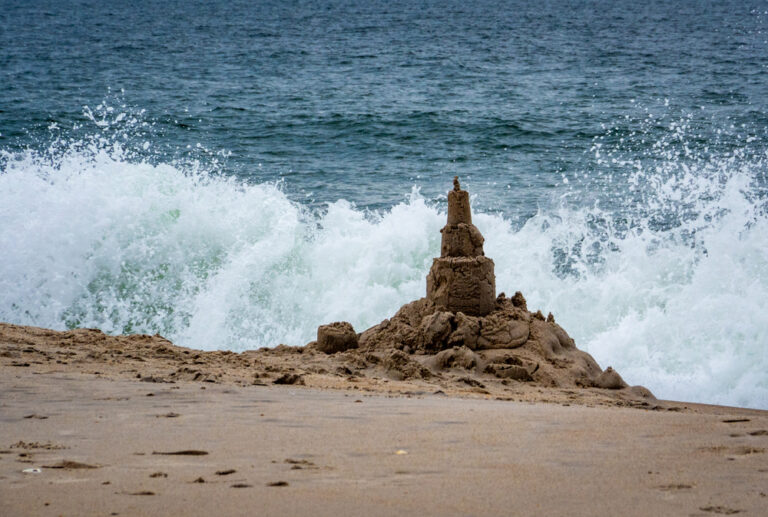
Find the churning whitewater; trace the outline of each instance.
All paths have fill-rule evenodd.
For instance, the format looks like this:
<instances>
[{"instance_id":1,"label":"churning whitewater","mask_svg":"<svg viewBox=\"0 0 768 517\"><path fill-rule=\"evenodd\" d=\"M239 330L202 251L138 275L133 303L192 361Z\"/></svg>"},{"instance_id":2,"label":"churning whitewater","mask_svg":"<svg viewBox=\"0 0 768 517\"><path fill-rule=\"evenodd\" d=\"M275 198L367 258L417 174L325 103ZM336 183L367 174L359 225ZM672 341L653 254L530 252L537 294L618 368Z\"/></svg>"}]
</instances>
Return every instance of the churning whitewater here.
<instances>
[{"instance_id":1,"label":"churning whitewater","mask_svg":"<svg viewBox=\"0 0 768 517\"><path fill-rule=\"evenodd\" d=\"M425 295L424 277L439 249L439 230L445 219L440 200L425 200L415 187L405 201L382 212L364 211L341 199L321 210L312 210L288 199L277 184L248 184L190 164L150 162L128 155L118 143L76 142L48 154L30 150L0 156L0 321L54 328L97 327L109 333L160 333L178 344L194 348L242 350L286 343L299 346L313 339L318 324L347 319L360 331L378 322L405 303ZM495 260L498 292L523 291L531 308L554 313L559 323L601 364L617 367L630 384L643 384L663 398L768 408L768 220L755 185L766 163L734 156L667 171L638 169L628 183L642 185L642 209L621 217L597 207L568 206L568 194L519 226L496 213L476 213L475 223L486 237L486 254ZM652 218L674 206L690 207L675 223L660 227Z\"/></svg>"}]
</instances>

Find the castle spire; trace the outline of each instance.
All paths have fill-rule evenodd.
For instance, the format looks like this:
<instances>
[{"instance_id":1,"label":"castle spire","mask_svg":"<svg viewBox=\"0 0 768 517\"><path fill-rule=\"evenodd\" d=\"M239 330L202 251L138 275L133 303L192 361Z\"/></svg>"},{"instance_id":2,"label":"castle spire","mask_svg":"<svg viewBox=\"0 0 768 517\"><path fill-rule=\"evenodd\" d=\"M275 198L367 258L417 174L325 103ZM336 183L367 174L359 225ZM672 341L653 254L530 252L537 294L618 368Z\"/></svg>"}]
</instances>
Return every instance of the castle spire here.
<instances>
[{"instance_id":1,"label":"castle spire","mask_svg":"<svg viewBox=\"0 0 768 517\"><path fill-rule=\"evenodd\" d=\"M442 230L441 257L435 258L427 279L427 297L438 309L480 316L487 314L495 308L495 285L494 264L492 260L484 256L483 247L484 239L479 231L472 223L469 195L467 191L462 190L457 175L453 181L453 190L448 192L448 205L447 224Z\"/></svg>"}]
</instances>

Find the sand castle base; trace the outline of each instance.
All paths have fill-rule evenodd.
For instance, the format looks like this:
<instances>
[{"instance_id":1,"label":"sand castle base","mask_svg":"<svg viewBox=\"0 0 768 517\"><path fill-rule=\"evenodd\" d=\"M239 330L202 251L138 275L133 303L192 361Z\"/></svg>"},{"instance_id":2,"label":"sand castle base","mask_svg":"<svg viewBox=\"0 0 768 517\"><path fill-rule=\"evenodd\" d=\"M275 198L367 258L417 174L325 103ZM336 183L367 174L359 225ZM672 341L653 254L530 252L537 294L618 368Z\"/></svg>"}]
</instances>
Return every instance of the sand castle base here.
<instances>
[{"instance_id":1,"label":"sand castle base","mask_svg":"<svg viewBox=\"0 0 768 517\"><path fill-rule=\"evenodd\" d=\"M454 189L448 193L448 222L442 230L441 257L435 258L427 277L426 297L405 305L392 317L358 335L357 343L348 347L346 360L361 371L372 370L395 380L416 379L463 383L482 391L489 378L505 386L512 382L527 383L550 388L599 388L623 393L617 397L646 406L653 397L645 388L628 386L611 367L603 371L591 355L578 349L566 331L556 324L551 314L545 318L541 311L530 312L522 294L518 292L511 298L495 294L494 262L483 253L483 236L472 223L468 193L460 188L458 179L454 179ZM318 329L318 341L307 348L332 353L325 344L329 326ZM350 341L354 341L350 324L343 324Z\"/></svg>"},{"instance_id":2,"label":"sand castle base","mask_svg":"<svg viewBox=\"0 0 768 517\"><path fill-rule=\"evenodd\" d=\"M428 297L438 310L456 312L462 312L469 315L480 316L490 313L494 308L496 303L494 264L492 260L483 256L475 257L447 257L434 259L432 267L427 277L427 287Z\"/></svg>"}]
</instances>

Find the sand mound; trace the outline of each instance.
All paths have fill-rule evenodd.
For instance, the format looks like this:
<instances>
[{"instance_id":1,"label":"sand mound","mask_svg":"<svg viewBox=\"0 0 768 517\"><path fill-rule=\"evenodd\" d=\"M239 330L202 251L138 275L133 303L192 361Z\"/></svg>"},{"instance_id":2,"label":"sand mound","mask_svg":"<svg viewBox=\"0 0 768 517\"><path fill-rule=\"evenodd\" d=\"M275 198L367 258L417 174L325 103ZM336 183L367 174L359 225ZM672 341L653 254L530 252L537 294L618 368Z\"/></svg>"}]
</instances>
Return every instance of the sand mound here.
<instances>
[{"instance_id":1,"label":"sand mound","mask_svg":"<svg viewBox=\"0 0 768 517\"><path fill-rule=\"evenodd\" d=\"M418 358L434 355L434 359L426 357L422 361L436 371L459 368L503 379L514 379L554 387L594 387L603 372L591 355L577 349L573 341L551 316L546 321L540 313L532 313L527 310L522 295L516 293L517 306L502 293L496 300L496 308L486 316L478 317L444 311L435 311L425 298L404 306L393 318L363 332L359 337L360 349L371 352L397 349ZM611 387L627 387L622 381L621 385L614 383Z\"/></svg>"},{"instance_id":2,"label":"sand mound","mask_svg":"<svg viewBox=\"0 0 768 517\"><path fill-rule=\"evenodd\" d=\"M392 317L358 335L359 348L340 354L337 360L358 375L381 375L394 380L427 380L437 385L458 383L482 389L493 383L503 386L517 385L563 389L588 388L623 391L620 398L628 400L654 400L649 391L641 387L629 387L615 370L609 367L604 372L591 355L578 349L565 330L557 324L551 314L546 319L541 313L528 311L522 294L518 292L511 300L502 293L497 298L494 310L485 316L474 316L438 310L425 298L406 304ZM311 355L319 350L314 341L305 348Z\"/></svg>"}]
</instances>

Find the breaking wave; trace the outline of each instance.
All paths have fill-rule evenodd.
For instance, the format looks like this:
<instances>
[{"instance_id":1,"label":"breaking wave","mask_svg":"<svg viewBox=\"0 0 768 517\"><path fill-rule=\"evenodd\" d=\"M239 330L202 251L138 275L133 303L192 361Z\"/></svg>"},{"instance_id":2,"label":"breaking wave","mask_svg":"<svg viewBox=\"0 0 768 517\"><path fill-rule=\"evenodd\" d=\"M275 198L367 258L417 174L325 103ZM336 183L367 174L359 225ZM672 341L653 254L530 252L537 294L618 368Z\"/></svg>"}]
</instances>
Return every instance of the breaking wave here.
<instances>
[{"instance_id":1,"label":"breaking wave","mask_svg":"<svg viewBox=\"0 0 768 517\"><path fill-rule=\"evenodd\" d=\"M115 139L90 139L58 143L47 149L0 153L0 320L54 328L97 327L111 333L161 333L178 344L195 348L241 350L285 343L297 345L313 340L318 324L345 319L361 330L394 313L402 304L425 294L425 275L439 250L439 230L444 223L440 201L424 199L415 187L406 201L382 212L369 212L342 199L316 211L290 200L277 184L253 184L229 177L198 161L153 161L129 151ZM475 222L486 238L486 254L496 261L497 291L523 291L531 308L553 313L581 348L593 354L602 366L615 366L629 383L645 385L661 398L768 408L768 220L765 209L766 157L733 154L683 161L672 155L651 165L619 163L629 172L616 180L627 193L620 209L586 203L573 183L562 186L560 198L520 225L497 213L476 213Z\"/></svg>"}]
</instances>

